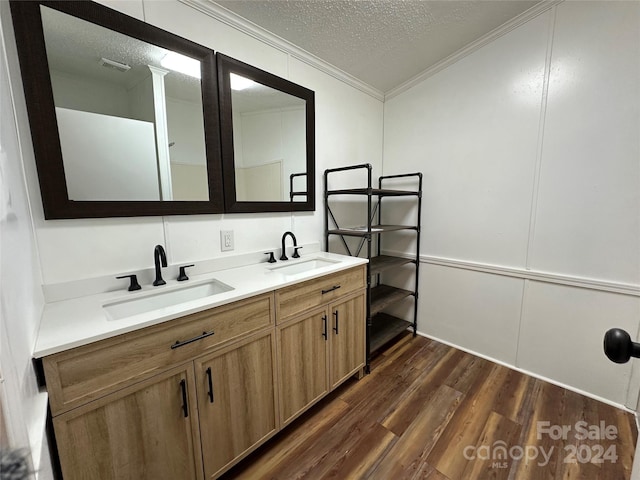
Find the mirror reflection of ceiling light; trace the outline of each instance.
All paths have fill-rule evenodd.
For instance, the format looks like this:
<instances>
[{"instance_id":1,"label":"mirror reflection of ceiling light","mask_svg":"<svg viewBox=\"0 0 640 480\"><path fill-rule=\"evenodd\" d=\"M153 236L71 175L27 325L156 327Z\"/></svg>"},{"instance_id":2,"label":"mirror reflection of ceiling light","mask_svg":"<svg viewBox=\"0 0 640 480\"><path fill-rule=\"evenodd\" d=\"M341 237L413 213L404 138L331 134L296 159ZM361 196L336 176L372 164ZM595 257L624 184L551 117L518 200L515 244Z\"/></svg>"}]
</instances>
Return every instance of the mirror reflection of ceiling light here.
<instances>
[{"instance_id":1,"label":"mirror reflection of ceiling light","mask_svg":"<svg viewBox=\"0 0 640 480\"><path fill-rule=\"evenodd\" d=\"M131 66L127 64L109 59L104 57L103 57L97 62L102 66L109 68L114 69L121 72L126 72L131 69Z\"/></svg>"},{"instance_id":2,"label":"mirror reflection of ceiling light","mask_svg":"<svg viewBox=\"0 0 640 480\"><path fill-rule=\"evenodd\" d=\"M237 75L233 73L230 73L230 82L232 90L240 91L253 86L256 84L253 80Z\"/></svg>"},{"instance_id":3,"label":"mirror reflection of ceiling light","mask_svg":"<svg viewBox=\"0 0 640 480\"><path fill-rule=\"evenodd\" d=\"M197 60L175 52L169 52L160 62L162 67L188 75L192 77L200 79L201 75L200 62Z\"/></svg>"}]
</instances>

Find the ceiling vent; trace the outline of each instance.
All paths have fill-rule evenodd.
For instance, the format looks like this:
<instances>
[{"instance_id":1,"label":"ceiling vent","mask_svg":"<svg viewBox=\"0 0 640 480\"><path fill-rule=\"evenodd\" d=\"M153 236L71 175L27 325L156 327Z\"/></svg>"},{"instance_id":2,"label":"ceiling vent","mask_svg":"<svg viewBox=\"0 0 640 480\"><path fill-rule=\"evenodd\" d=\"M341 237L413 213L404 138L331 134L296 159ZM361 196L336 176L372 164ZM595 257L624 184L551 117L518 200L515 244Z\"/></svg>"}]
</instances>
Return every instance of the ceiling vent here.
<instances>
[{"instance_id":1,"label":"ceiling vent","mask_svg":"<svg viewBox=\"0 0 640 480\"><path fill-rule=\"evenodd\" d=\"M102 66L109 68L114 69L121 72L126 72L131 69L131 66L127 64L108 59L103 57L97 62Z\"/></svg>"}]
</instances>

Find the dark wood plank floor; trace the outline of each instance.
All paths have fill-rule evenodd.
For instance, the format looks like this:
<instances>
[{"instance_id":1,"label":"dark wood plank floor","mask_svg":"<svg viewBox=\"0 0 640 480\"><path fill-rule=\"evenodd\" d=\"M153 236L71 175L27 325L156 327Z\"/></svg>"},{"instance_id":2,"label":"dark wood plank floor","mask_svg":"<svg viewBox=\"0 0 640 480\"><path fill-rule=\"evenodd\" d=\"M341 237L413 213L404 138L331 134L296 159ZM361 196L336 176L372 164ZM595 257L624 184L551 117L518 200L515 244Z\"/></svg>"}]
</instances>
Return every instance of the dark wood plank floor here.
<instances>
[{"instance_id":1,"label":"dark wood plank floor","mask_svg":"<svg viewBox=\"0 0 640 480\"><path fill-rule=\"evenodd\" d=\"M371 374L358 381L351 380L226 474L223 479L367 479L396 480L407 479L464 480L507 479L511 480L550 479L629 480L637 436L635 420L632 414L422 337L408 335L374 360Z\"/></svg>"}]
</instances>

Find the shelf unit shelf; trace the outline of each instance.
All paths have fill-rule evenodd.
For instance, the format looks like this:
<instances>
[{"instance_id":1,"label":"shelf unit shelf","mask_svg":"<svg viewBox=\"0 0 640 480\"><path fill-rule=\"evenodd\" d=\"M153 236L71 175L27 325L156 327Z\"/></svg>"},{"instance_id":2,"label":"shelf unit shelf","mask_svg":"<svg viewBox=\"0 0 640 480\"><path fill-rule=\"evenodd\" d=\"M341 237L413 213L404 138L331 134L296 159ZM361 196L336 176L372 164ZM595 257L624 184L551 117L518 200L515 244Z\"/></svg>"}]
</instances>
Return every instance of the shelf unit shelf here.
<instances>
[{"instance_id":1,"label":"shelf unit shelf","mask_svg":"<svg viewBox=\"0 0 640 480\"><path fill-rule=\"evenodd\" d=\"M419 191L405 190L377 189L361 188L356 189L352 189L332 190L327 191L327 195L369 195L381 197L386 196L417 196L421 193Z\"/></svg>"},{"instance_id":2,"label":"shelf unit shelf","mask_svg":"<svg viewBox=\"0 0 640 480\"><path fill-rule=\"evenodd\" d=\"M329 230L328 233L331 234L360 237L365 237L372 234L379 234L391 231L408 230L416 230L416 226L402 225L383 225L378 224L372 225L370 230L368 230L364 227L355 227L335 229Z\"/></svg>"},{"instance_id":3,"label":"shelf unit shelf","mask_svg":"<svg viewBox=\"0 0 640 480\"><path fill-rule=\"evenodd\" d=\"M414 325L410 322L385 313L379 313L372 318L371 327L370 348L372 352L378 351L408 329Z\"/></svg>"},{"instance_id":4,"label":"shelf unit shelf","mask_svg":"<svg viewBox=\"0 0 640 480\"><path fill-rule=\"evenodd\" d=\"M403 257L399 257L384 255L379 255L373 257L369 259L370 269L371 275L376 275L390 269L393 269L409 263L415 263L414 259Z\"/></svg>"},{"instance_id":5,"label":"shelf unit shelf","mask_svg":"<svg viewBox=\"0 0 640 480\"><path fill-rule=\"evenodd\" d=\"M363 248L366 244L367 272L367 370L369 370L372 355L379 351L406 330L411 329L416 335L417 321L421 203L422 195L422 173L382 176L378 178L378 188L373 188L372 179L372 168L370 164L363 164L325 170L324 178L325 222L325 248L329 252L330 236L338 236L349 255L360 256ZM361 196L366 199L367 209L366 223L356 226L342 227L337 220L331 207L330 199L335 196ZM381 222L383 199L389 197L415 197L417 210L416 223L409 225L386 224ZM381 246L386 232L415 231L416 239L416 255L398 257L381 254ZM337 174L351 170L366 170L367 178L366 188L329 189L330 181ZM381 273L396 270L405 265L413 265L414 286L412 290L384 284L381 280ZM409 297L413 297L413 321L404 320L384 312L386 308ZM382 188L400 179L410 182L412 186L418 184L416 189L397 189ZM356 251L352 251L344 237L359 237L359 244ZM376 253L372 248L373 239L377 240Z\"/></svg>"},{"instance_id":6,"label":"shelf unit shelf","mask_svg":"<svg viewBox=\"0 0 640 480\"><path fill-rule=\"evenodd\" d=\"M403 289L383 284L380 284L370 288L370 294L371 302L370 313L372 316L380 312L388 306L401 300L406 297L413 295L413 291Z\"/></svg>"}]
</instances>

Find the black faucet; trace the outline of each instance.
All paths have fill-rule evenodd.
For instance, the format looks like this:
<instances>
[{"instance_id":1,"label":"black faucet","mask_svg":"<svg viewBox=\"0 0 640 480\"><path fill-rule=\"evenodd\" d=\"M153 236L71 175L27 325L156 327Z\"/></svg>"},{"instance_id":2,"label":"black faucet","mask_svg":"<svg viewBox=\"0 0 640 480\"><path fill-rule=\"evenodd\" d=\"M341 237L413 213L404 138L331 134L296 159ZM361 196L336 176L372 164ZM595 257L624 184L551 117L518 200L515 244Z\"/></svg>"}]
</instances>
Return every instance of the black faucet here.
<instances>
[{"instance_id":1,"label":"black faucet","mask_svg":"<svg viewBox=\"0 0 640 480\"><path fill-rule=\"evenodd\" d=\"M294 252L293 258L299 258L299 255L297 250L302 247L294 248L297 247L297 241L295 236L292 232L288 231L283 234L282 239L282 254L280 258L280 260L288 260L288 257L286 256L285 249L285 241L287 236L291 236L293 240Z\"/></svg>"},{"instance_id":2,"label":"black faucet","mask_svg":"<svg viewBox=\"0 0 640 480\"><path fill-rule=\"evenodd\" d=\"M162 277L161 272L161 267L167 267L166 254L164 248L160 245L156 245L154 249L155 276L156 277L153 283L154 286L157 286L166 284Z\"/></svg>"}]
</instances>

